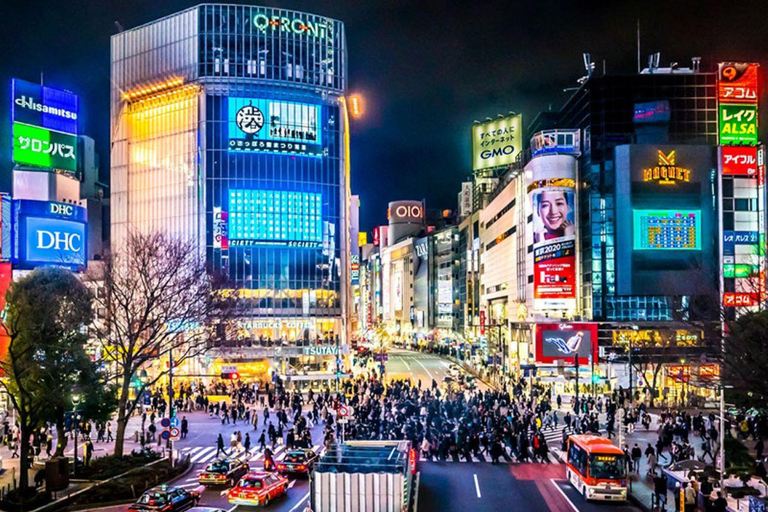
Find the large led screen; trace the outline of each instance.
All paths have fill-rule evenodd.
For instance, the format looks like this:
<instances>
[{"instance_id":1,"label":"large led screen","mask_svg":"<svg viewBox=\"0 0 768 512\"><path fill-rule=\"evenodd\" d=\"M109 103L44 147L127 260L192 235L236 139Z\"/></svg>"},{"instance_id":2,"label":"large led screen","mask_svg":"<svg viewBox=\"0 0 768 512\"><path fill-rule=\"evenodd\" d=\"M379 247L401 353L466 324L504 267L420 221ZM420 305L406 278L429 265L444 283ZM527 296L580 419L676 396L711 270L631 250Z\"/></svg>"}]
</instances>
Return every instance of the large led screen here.
<instances>
[{"instance_id":1,"label":"large led screen","mask_svg":"<svg viewBox=\"0 0 768 512\"><path fill-rule=\"evenodd\" d=\"M231 190L229 194L228 215L228 237L230 246L281 245L296 247L320 247L322 243L322 197L319 193L267 190Z\"/></svg>"},{"instance_id":2,"label":"large led screen","mask_svg":"<svg viewBox=\"0 0 768 512\"><path fill-rule=\"evenodd\" d=\"M699 250L701 246L701 212L697 210L633 210L634 250Z\"/></svg>"},{"instance_id":3,"label":"large led screen","mask_svg":"<svg viewBox=\"0 0 768 512\"><path fill-rule=\"evenodd\" d=\"M536 361L545 364L552 364L560 360L572 363L577 356L580 365L586 365L596 359L597 345L597 325L589 323L575 324L537 324L536 329Z\"/></svg>"},{"instance_id":4,"label":"large led screen","mask_svg":"<svg viewBox=\"0 0 768 512\"><path fill-rule=\"evenodd\" d=\"M320 106L302 103L255 98L228 98L228 150L233 151L283 153L314 156L321 156L323 152L320 116Z\"/></svg>"}]
</instances>

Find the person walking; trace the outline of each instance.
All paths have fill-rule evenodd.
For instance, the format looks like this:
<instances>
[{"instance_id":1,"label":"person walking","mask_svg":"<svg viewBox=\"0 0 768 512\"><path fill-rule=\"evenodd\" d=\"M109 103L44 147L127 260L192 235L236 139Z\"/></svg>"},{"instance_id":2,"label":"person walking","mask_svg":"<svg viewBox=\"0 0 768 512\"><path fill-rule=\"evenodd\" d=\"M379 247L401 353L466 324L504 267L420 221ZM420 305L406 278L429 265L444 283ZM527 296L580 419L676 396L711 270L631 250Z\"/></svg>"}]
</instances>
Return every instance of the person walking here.
<instances>
[{"instance_id":1,"label":"person walking","mask_svg":"<svg viewBox=\"0 0 768 512\"><path fill-rule=\"evenodd\" d=\"M181 439L186 439L186 438L188 434L188 421L185 415L182 417L181 424L181 429L180 433L181 435Z\"/></svg>"},{"instance_id":2,"label":"person walking","mask_svg":"<svg viewBox=\"0 0 768 512\"><path fill-rule=\"evenodd\" d=\"M221 452L226 455L228 454L224 448L224 441L221 433L219 433L216 441L217 445L217 449L216 456L217 458Z\"/></svg>"},{"instance_id":3,"label":"person walking","mask_svg":"<svg viewBox=\"0 0 768 512\"><path fill-rule=\"evenodd\" d=\"M250 436L248 432L246 432L243 444L244 449L244 453L250 456L251 454L250 449L251 445L251 441Z\"/></svg>"}]
</instances>

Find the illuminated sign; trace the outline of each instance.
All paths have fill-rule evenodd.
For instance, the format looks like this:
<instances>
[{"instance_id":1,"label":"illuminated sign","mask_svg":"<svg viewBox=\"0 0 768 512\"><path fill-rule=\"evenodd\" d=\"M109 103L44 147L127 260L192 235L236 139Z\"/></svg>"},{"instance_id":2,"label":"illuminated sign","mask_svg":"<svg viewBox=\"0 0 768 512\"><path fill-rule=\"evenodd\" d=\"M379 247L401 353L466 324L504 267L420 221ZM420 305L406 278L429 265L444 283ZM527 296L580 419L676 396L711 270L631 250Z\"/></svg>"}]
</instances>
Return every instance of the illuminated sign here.
<instances>
[{"instance_id":1,"label":"illuminated sign","mask_svg":"<svg viewBox=\"0 0 768 512\"><path fill-rule=\"evenodd\" d=\"M644 329L640 330L613 330L613 346L628 348L630 344L633 347L656 348L669 346L688 347L699 346L703 339L703 332L698 333L686 330L653 330Z\"/></svg>"},{"instance_id":2,"label":"illuminated sign","mask_svg":"<svg viewBox=\"0 0 768 512\"><path fill-rule=\"evenodd\" d=\"M731 231L727 230L723 232L723 243L726 245L755 245L759 243L759 235L757 231Z\"/></svg>"},{"instance_id":3,"label":"illuminated sign","mask_svg":"<svg viewBox=\"0 0 768 512\"><path fill-rule=\"evenodd\" d=\"M47 129L15 122L13 126L13 161L17 164L56 169L73 172L77 172L77 140L76 136Z\"/></svg>"},{"instance_id":4,"label":"illuminated sign","mask_svg":"<svg viewBox=\"0 0 768 512\"><path fill-rule=\"evenodd\" d=\"M738 176L757 177L758 171L758 148L754 146L720 146L721 158L721 171L723 176Z\"/></svg>"},{"instance_id":5,"label":"illuminated sign","mask_svg":"<svg viewBox=\"0 0 768 512\"><path fill-rule=\"evenodd\" d=\"M16 230L15 263L18 268L31 268L48 265L57 265L77 269L85 266L87 257L87 213L85 208L70 204L28 200L15 200Z\"/></svg>"},{"instance_id":6,"label":"illuminated sign","mask_svg":"<svg viewBox=\"0 0 768 512\"><path fill-rule=\"evenodd\" d=\"M477 170L507 165L513 163L522 149L522 115L513 115L504 118L474 125L472 129L473 169Z\"/></svg>"},{"instance_id":7,"label":"illuminated sign","mask_svg":"<svg viewBox=\"0 0 768 512\"><path fill-rule=\"evenodd\" d=\"M700 225L700 210L633 210L634 250L697 250L701 248Z\"/></svg>"},{"instance_id":8,"label":"illuminated sign","mask_svg":"<svg viewBox=\"0 0 768 512\"><path fill-rule=\"evenodd\" d=\"M537 324L536 329L536 361L545 364L554 364L557 360L572 361L578 356L579 364L588 365L591 360L597 361L597 324L589 323L580 323L566 324Z\"/></svg>"},{"instance_id":9,"label":"illuminated sign","mask_svg":"<svg viewBox=\"0 0 768 512\"><path fill-rule=\"evenodd\" d=\"M229 249L229 242L227 233L228 217L228 212L223 211L221 207L213 207L213 246L217 249Z\"/></svg>"},{"instance_id":10,"label":"illuminated sign","mask_svg":"<svg viewBox=\"0 0 768 512\"><path fill-rule=\"evenodd\" d=\"M642 124L646 123L650 124L655 123L664 123L670 121L670 106L668 100L662 100L653 102L637 103L634 107L633 122Z\"/></svg>"},{"instance_id":11,"label":"illuminated sign","mask_svg":"<svg viewBox=\"0 0 768 512\"><path fill-rule=\"evenodd\" d=\"M758 142L758 136L757 132L758 124L758 109L757 105L749 105L719 104L719 140L721 145L732 144L737 144L756 145Z\"/></svg>"},{"instance_id":12,"label":"illuminated sign","mask_svg":"<svg viewBox=\"0 0 768 512\"><path fill-rule=\"evenodd\" d=\"M294 247L320 247L322 243L322 195L317 193L267 190L230 190L228 210L228 246L283 245Z\"/></svg>"},{"instance_id":13,"label":"illuminated sign","mask_svg":"<svg viewBox=\"0 0 768 512\"><path fill-rule=\"evenodd\" d=\"M320 113L320 107L316 105L286 101L270 100L259 98L228 98L228 132L229 136L228 147L229 151L283 153L313 156L323 155Z\"/></svg>"},{"instance_id":14,"label":"illuminated sign","mask_svg":"<svg viewBox=\"0 0 768 512\"><path fill-rule=\"evenodd\" d=\"M759 274L758 265L744 264L723 264L723 277L728 278L744 278L755 277Z\"/></svg>"},{"instance_id":15,"label":"illuminated sign","mask_svg":"<svg viewBox=\"0 0 768 512\"><path fill-rule=\"evenodd\" d=\"M74 94L17 79L12 79L12 118L13 122L52 130L73 135L78 135L78 97Z\"/></svg>"},{"instance_id":16,"label":"illuminated sign","mask_svg":"<svg viewBox=\"0 0 768 512\"><path fill-rule=\"evenodd\" d=\"M359 255L353 254L350 257L350 280L352 285L356 285L359 284L360 269L359 260Z\"/></svg>"},{"instance_id":17,"label":"illuminated sign","mask_svg":"<svg viewBox=\"0 0 768 512\"><path fill-rule=\"evenodd\" d=\"M395 202L389 203L388 214L388 218L392 223L403 222L422 222L424 215L424 208L422 202L418 201L399 201Z\"/></svg>"},{"instance_id":18,"label":"illuminated sign","mask_svg":"<svg viewBox=\"0 0 768 512\"><path fill-rule=\"evenodd\" d=\"M362 247L366 245L367 245L368 241L367 232L359 232L358 235L358 247Z\"/></svg>"},{"instance_id":19,"label":"illuminated sign","mask_svg":"<svg viewBox=\"0 0 768 512\"><path fill-rule=\"evenodd\" d=\"M548 130L534 134L530 141L531 150L532 156L545 153L559 153L580 154L580 130Z\"/></svg>"},{"instance_id":20,"label":"illuminated sign","mask_svg":"<svg viewBox=\"0 0 768 512\"><path fill-rule=\"evenodd\" d=\"M748 307L756 305L757 302L753 294L747 293L735 293L729 292L723 294L723 306L728 307Z\"/></svg>"},{"instance_id":21,"label":"illuminated sign","mask_svg":"<svg viewBox=\"0 0 768 512\"><path fill-rule=\"evenodd\" d=\"M682 167L676 166L676 151L672 150L666 153L658 149L658 165L650 168L643 169L643 180L646 182L655 182L666 185L681 182L690 182L691 170Z\"/></svg>"},{"instance_id":22,"label":"illuminated sign","mask_svg":"<svg viewBox=\"0 0 768 512\"><path fill-rule=\"evenodd\" d=\"M719 63L718 68L718 99L719 103L752 104L756 105L758 101L758 70L759 64L753 63Z\"/></svg>"},{"instance_id":23,"label":"illuminated sign","mask_svg":"<svg viewBox=\"0 0 768 512\"><path fill-rule=\"evenodd\" d=\"M12 257L12 233L13 229L12 224L13 212L12 199L9 193L0 193L0 261L5 262L10 261Z\"/></svg>"},{"instance_id":24,"label":"illuminated sign","mask_svg":"<svg viewBox=\"0 0 768 512\"><path fill-rule=\"evenodd\" d=\"M302 348L302 355L313 356L337 355L339 350L337 346L311 346Z\"/></svg>"},{"instance_id":25,"label":"illuminated sign","mask_svg":"<svg viewBox=\"0 0 768 512\"><path fill-rule=\"evenodd\" d=\"M253 24L260 32L278 32L318 38L331 38L333 35L332 25L319 22L312 22L298 18L290 18L282 16L274 15L269 16L263 13L259 13L253 16Z\"/></svg>"}]
</instances>

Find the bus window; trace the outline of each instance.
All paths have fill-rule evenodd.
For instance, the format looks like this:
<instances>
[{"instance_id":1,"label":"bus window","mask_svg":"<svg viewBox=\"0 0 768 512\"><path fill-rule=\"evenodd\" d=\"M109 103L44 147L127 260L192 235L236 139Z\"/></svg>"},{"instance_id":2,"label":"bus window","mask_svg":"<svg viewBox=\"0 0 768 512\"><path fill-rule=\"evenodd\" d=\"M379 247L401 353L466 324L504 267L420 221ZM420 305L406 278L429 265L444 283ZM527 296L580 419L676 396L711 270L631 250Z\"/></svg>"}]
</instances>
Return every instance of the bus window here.
<instances>
[{"instance_id":1,"label":"bus window","mask_svg":"<svg viewBox=\"0 0 768 512\"><path fill-rule=\"evenodd\" d=\"M624 479L626 476L626 464L623 455L594 454L590 457L589 474L589 478L600 479L608 479L612 480L619 479Z\"/></svg>"},{"instance_id":2,"label":"bus window","mask_svg":"<svg viewBox=\"0 0 768 512\"><path fill-rule=\"evenodd\" d=\"M585 450L576 444L572 442L569 445L568 459L570 464L578 471L582 474L585 474L586 466L587 455Z\"/></svg>"}]
</instances>

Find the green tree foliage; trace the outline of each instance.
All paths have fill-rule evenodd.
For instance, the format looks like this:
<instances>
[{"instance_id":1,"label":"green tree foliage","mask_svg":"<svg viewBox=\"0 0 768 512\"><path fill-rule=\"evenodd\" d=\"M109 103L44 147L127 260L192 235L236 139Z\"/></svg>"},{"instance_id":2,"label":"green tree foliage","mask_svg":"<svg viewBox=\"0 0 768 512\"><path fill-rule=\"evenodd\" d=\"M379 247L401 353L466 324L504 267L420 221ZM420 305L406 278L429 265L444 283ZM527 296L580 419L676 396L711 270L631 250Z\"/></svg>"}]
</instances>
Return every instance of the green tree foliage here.
<instances>
[{"instance_id":1,"label":"green tree foliage","mask_svg":"<svg viewBox=\"0 0 768 512\"><path fill-rule=\"evenodd\" d=\"M84 349L88 340L85 327L93 321L92 295L86 286L71 272L56 267L36 270L11 285L6 297L6 315L5 328L10 339L8 352L0 366L7 377L2 383L8 391L12 404L16 408L21 432L20 454L21 458L20 484L23 489L28 487L28 457L31 448L29 441L31 433L49 420L58 424L60 437L63 433L65 412L72 409L72 390L80 390L84 404L94 404L82 412L92 418L103 418L114 409L114 400L107 397L115 390L104 386L102 375Z\"/></svg>"}]
</instances>

